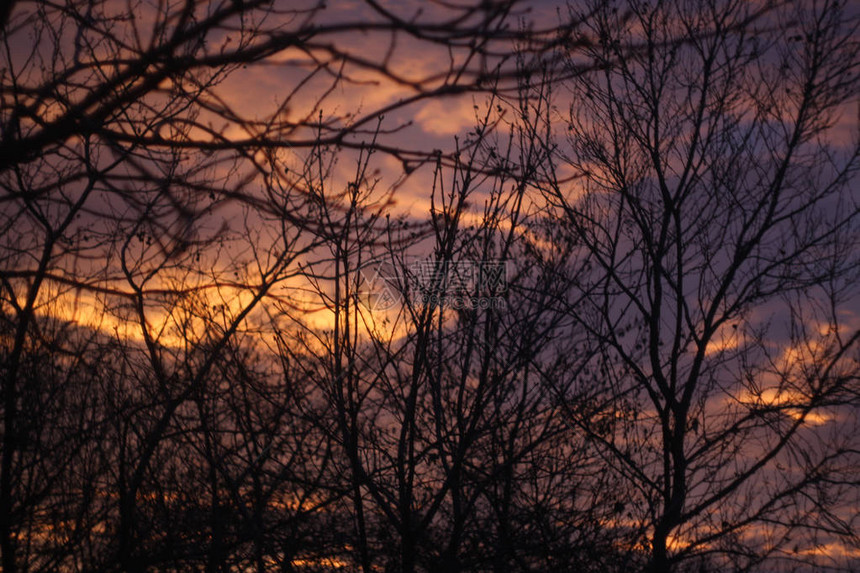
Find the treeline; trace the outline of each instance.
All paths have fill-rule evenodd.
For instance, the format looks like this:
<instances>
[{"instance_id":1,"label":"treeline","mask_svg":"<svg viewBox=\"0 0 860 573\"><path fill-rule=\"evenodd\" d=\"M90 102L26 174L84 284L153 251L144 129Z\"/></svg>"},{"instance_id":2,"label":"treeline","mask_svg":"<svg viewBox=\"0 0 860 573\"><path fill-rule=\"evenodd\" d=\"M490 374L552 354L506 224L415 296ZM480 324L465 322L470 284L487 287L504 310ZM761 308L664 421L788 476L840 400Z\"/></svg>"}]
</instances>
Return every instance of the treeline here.
<instances>
[{"instance_id":1,"label":"treeline","mask_svg":"<svg viewBox=\"0 0 860 573\"><path fill-rule=\"evenodd\" d=\"M840 1L757 5L731 1L593 1L546 7L513 1L394 9L375 3L294 6L261 1L149 3L67 0L15 5L4 23L0 121L0 373L2 380L0 543L3 571L573 571L849 571L860 566L857 536L860 336L857 293L860 138L853 117L860 74L858 16ZM443 150L409 145L422 104L457 105L470 97L475 124ZM269 102L250 102L248 85L277 85ZM420 70L405 55L417 50L433 63ZM375 107L348 107L366 96Z\"/></svg>"}]
</instances>

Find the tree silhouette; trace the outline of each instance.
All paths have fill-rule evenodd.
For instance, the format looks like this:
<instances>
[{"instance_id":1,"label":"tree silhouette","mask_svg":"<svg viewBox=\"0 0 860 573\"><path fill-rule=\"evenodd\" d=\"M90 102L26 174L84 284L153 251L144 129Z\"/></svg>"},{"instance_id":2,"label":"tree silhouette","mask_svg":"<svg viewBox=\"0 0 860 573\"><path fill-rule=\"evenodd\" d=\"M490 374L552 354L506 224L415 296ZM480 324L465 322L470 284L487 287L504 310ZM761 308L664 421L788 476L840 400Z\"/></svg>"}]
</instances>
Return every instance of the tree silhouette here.
<instances>
[{"instance_id":1,"label":"tree silhouette","mask_svg":"<svg viewBox=\"0 0 860 573\"><path fill-rule=\"evenodd\" d=\"M576 254L570 263L580 268L570 313L593 347L592 377L549 380L552 387L569 401L571 421L603 449L607 470L628 482L632 499L618 507L617 524L638 532L653 571L666 571L715 558L716 568L746 570L768 559L800 562L811 554L796 550L819 532L853 543L854 529L849 511L854 491L843 475L857 461L853 414L858 379L855 281L858 202L852 188L859 158L857 142L837 139L830 129L857 87L856 26L839 2L783 6L761 19L750 20L752 8L738 3L630 3L630 13L622 15L609 3L597 3L586 32L599 39L587 53L604 66L604 72L565 83L573 95L567 120L567 146L548 143L548 167L540 183L554 219L562 220ZM584 175L575 185L557 184L560 165ZM648 46L645 52L626 56L620 49L636 39ZM557 120L547 111L534 131Z\"/></svg>"},{"instance_id":2,"label":"tree silhouette","mask_svg":"<svg viewBox=\"0 0 860 573\"><path fill-rule=\"evenodd\" d=\"M302 166L302 153L327 142L355 150L374 137L379 117L431 97L483 90L484 77L510 78L504 52L515 38L536 57L554 45L557 30L515 29L506 23L518 14L515 2L439 8L429 17L401 16L372 1L351 12L328 9L323 2L288 8L265 1L156 3L69 1L61 3L4 3L0 167L3 255L3 444L0 468L0 545L4 571L64 567L144 569L170 557L178 563L189 555L154 550L171 530L165 525L180 507L173 502L196 481L207 486L210 498L198 501L215 528L218 510L243 511L239 501L221 502L222 496L248 494L242 472L265 473L270 454L246 463L242 471L229 467L237 454L219 442L224 431L251 433L242 447L273 449L286 406L265 410L268 423L248 421L263 405L247 405L225 418L224 408L236 398L219 394L218 376L236 375L237 338L250 329L261 302L297 273L299 259L327 240L316 220L314 193L284 166ZM75 444L52 418L30 419L62 395L73 396L75 384L52 386L29 366L37 356L68 356L70 377L82 368L110 388L105 403L69 407L94 418L78 425L79 449L91 448L105 459L80 491L70 487L84 478L57 470L33 472L34 465L66 459L46 439ZM292 84L267 111L234 104L237 78L265 67L278 66ZM323 109L333 90L369 81L404 94L363 112L326 113ZM391 57L399 41L446 49L452 58L423 76L397 66ZM45 340L47 317L77 319L88 317L115 335L113 341L70 335ZM80 519L72 540L43 523L39 502L78 508ZM375 141L374 148L391 154L409 171L435 153ZM184 536L218 552L218 543L237 543L247 532L236 532L231 541L205 526L198 537ZM180 472L178 452L202 457L210 475ZM115 352L119 366L93 373L103 347ZM249 380L241 385L261 400L269 395L246 367ZM370 55L354 37L371 36L381 49ZM76 544L99 537L106 545L81 552ZM263 424L273 441L260 441L253 423ZM273 494L256 491L258 505ZM223 566L213 552L209 567ZM259 507L243 523L260 518ZM236 229L235 210L245 210Z\"/></svg>"},{"instance_id":3,"label":"tree silhouette","mask_svg":"<svg viewBox=\"0 0 860 573\"><path fill-rule=\"evenodd\" d=\"M592 1L555 7L516 1L406 5L338 2L65 0L5 3L0 11L0 395L0 551L3 571L508 571L737 570L855 566L858 366L856 136L845 136L843 117L858 89L857 20L844 2ZM447 105L471 97L475 123L444 147L418 128L448 127ZM433 127L415 125L432 109L444 110Z\"/></svg>"}]
</instances>

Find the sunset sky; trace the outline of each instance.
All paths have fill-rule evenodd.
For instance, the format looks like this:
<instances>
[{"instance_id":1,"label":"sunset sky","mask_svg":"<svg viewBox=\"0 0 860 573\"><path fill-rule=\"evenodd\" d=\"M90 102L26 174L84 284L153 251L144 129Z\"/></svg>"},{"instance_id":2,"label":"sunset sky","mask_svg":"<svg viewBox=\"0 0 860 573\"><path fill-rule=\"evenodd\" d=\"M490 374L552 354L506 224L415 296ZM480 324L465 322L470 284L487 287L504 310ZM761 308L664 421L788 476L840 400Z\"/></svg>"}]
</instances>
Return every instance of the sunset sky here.
<instances>
[{"instance_id":1,"label":"sunset sky","mask_svg":"<svg viewBox=\"0 0 860 573\"><path fill-rule=\"evenodd\" d=\"M0 461L0 570L17 571L496 571L851 571L860 565L860 287L860 34L860 6L839 1L770 3L684 0L494 1L18 0L0 33L0 365L3 425ZM504 289L451 282L451 268L472 273L504 263Z\"/></svg>"}]
</instances>

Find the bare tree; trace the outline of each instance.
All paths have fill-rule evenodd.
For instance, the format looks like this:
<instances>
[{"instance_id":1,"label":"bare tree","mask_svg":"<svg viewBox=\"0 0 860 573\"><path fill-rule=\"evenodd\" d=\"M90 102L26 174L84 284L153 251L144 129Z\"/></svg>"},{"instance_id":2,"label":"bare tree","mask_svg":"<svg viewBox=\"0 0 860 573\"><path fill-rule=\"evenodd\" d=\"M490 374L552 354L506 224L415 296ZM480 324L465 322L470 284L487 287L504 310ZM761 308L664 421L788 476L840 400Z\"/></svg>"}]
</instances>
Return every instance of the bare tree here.
<instances>
[{"instance_id":1,"label":"bare tree","mask_svg":"<svg viewBox=\"0 0 860 573\"><path fill-rule=\"evenodd\" d=\"M283 167L302 162L301 151L326 142L357 151L375 134L379 117L428 98L488 89L482 83L489 72L513 82L506 47L516 38L537 57L557 42L558 31L508 27L518 10L515 1L458 7L440 5L432 15L403 14L369 1L350 13L316 3L286 8L264 1L194 1L159 3L71 0L57 3L6 3L0 16L3 55L0 70L0 247L3 327L2 382L3 425L0 461L0 548L3 571L75 567L138 569L157 565L142 558L159 540L157 518L178 509L168 484L206 483L213 524L219 496L233 494L235 512L248 500L247 481L285 461L267 453L281 442L283 407L244 406L229 421L221 416L238 397L219 394L218 372L236 374L241 344L233 340L251 331L262 301L284 295L275 291L297 273L300 258L329 238L317 224L313 192ZM75 439L64 438L63 423L50 416L31 420L59 397L85 397L33 367L42 356L68 356L44 368L63 368L75 381L91 375L104 387L104 402L66 402L78 416ZM230 100L241 74L276 64L289 83L269 110L251 110ZM371 109L324 112L336 88L369 82L403 92ZM449 56L440 67L420 77L399 65L394 54L401 41L445 51ZM50 320L81 320L92 313L106 338L65 337ZM399 159L407 172L436 154L376 140L372 146ZM43 503L78 511L73 536L41 522ZM191 471L179 480L179 452L192 452L207 464L208 478ZM236 452L217 439L224 431L242 436L249 456L240 471ZM79 465L63 474L61 462L84 450L99 463ZM240 385L265 401L262 381L268 374L250 375ZM369 35L381 49L370 55L355 35ZM266 438L248 421L265 409ZM255 482L258 507L275 494ZM271 488L302 473L292 471L268 482ZM102 366L110 356L117 360L112 370ZM213 541L226 539L210 529ZM204 541L206 527L194 533Z\"/></svg>"},{"instance_id":2,"label":"bare tree","mask_svg":"<svg viewBox=\"0 0 860 573\"><path fill-rule=\"evenodd\" d=\"M320 329L309 327L281 346L293 361L306 364L319 388L319 423L330 432L348 501L339 509L354 522L344 558L367 571L380 567L396 571L495 571L586 568L609 563L619 552L613 545L615 532L604 525L615 504L609 483L597 484L600 458L566 421L563 408L540 380L586 362L550 344L571 326L557 302L568 286L557 278L571 251L551 253L536 245L528 226L545 214L526 194L545 154L526 132L506 133L504 108L492 101L475 106L477 123L458 162L448 169L439 160L434 172L430 220L383 218L392 194L374 177L370 153L360 159L354 176L340 187L331 183L331 151L320 150L306 186L315 189L330 248L307 267L307 277L331 321ZM281 315L291 321L304 318L285 306ZM484 280L495 270L497 282Z\"/></svg>"},{"instance_id":3,"label":"bare tree","mask_svg":"<svg viewBox=\"0 0 860 573\"><path fill-rule=\"evenodd\" d=\"M823 563L821 547L855 544L857 367L856 280L858 203L852 193L860 151L833 128L858 84L856 21L840 2L750 6L738 1L591 2L541 28L527 23L521 2L434 3L430 11L378 4L285 6L261 0L156 2L71 1L6 4L0 13L0 334L3 427L0 460L0 548L3 571L294 570L496 571L727 568ZM410 105L464 93L475 95L475 128L447 151L405 146ZM406 181L430 175L428 214L390 214ZM265 75L284 79L270 104L248 103L237 88ZM402 46L442 54L438 66L421 73L399 59ZM388 93L366 107L338 101L343 92L360 100L368 86ZM469 281L502 266L507 281ZM382 155L403 172L376 170ZM380 293L400 302L382 310Z\"/></svg>"},{"instance_id":4,"label":"bare tree","mask_svg":"<svg viewBox=\"0 0 860 573\"><path fill-rule=\"evenodd\" d=\"M746 2L669 2L593 3L593 18L582 32L594 41L587 52L605 71L564 83L571 96L565 146L544 138L551 159L537 183L551 208L548 216L563 221L576 253L571 263L581 270L571 288L569 314L588 338L593 358L588 377L581 371L548 382L569 403L570 420L604 453L605 470L628 483L629 500L619 505L614 527L629 531L650 560L649 570L662 572L690 567L743 570L801 563L849 567L857 533L850 507L856 500L856 481L846 477L856 465L857 352L856 291L858 208L856 192L858 160L857 136L844 137L832 129L856 93L858 77L857 21L842 2L790 3L757 20ZM549 111L531 121L540 134L558 119ZM584 176L572 185L559 183L561 166ZM646 49L625 55L623 47L639 41ZM602 389L586 400L595 383Z\"/></svg>"}]
</instances>

